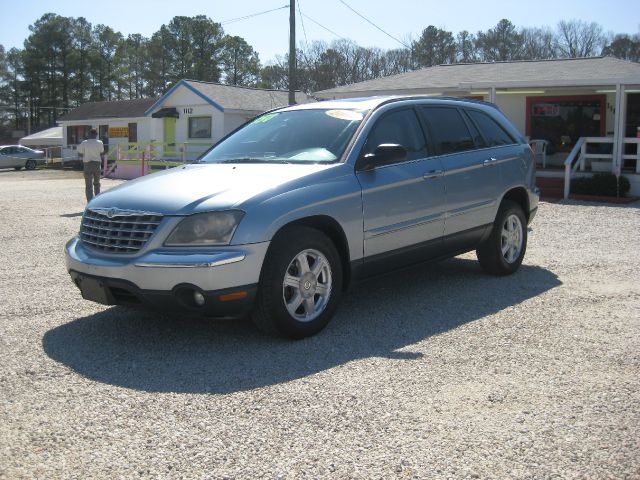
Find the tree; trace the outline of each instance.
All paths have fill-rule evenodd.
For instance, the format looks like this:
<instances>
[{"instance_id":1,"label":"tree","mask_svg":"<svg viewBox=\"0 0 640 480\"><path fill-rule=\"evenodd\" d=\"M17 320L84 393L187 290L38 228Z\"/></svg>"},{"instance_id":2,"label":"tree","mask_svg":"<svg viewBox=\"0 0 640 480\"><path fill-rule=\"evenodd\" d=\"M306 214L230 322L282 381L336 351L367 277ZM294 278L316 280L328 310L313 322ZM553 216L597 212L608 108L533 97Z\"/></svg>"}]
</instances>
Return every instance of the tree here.
<instances>
[{"instance_id":1,"label":"tree","mask_svg":"<svg viewBox=\"0 0 640 480\"><path fill-rule=\"evenodd\" d=\"M610 55L622 59L636 62L640 62L640 33L632 37L626 34L617 35L603 49L603 55Z\"/></svg>"},{"instance_id":2,"label":"tree","mask_svg":"<svg viewBox=\"0 0 640 480\"><path fill-rule=\"evenodd\" d=\"M243 38L236 36L227 36L224 41L224 51L222 59L225 83L232 85L253 86L257 84L260 73L260 64L258 54L254 50Z\"/></svg>"},{"instance_id":3,"label":"tree","mask_svg":"<svg viewBox=\"0 0 640 480\"><path fill-rule=\"evenodd\" d=\"M522 48L521 55L522 59L530 60L543 59L550 59L557 58L558 54L555 40L553 32L548 28L523 28L520 33L522 41Z\"/></svg>"},{"instance_id":4,"label":"tree","mask_svg":"<svg viewBox=\"0 0 640 480\"><path fill-rule=\"evenodd\" d=\"M430 24L422 33L419 39L412 44L412 51L418 65L423 67L456 62L456 42L451 32L439 29Z\"/></svg>"},{"instance_id":5,"label":"tree","mask_svg":"<svg viewBox=\"0 0 640 480\"><path fill-rule=\"evenodd\" d=\"M574 58L579 58L599 55L604 46L605 40L602 27L594 22L589 24L580 20L572 20L570 21L559 21L557 29L557 47L563 57Z\"/></svg>"},{"instance_id":6,"label":"tree","mask_svg":"<svg viewBox=\"0 0 640 480\"><path fill-rule=\"evenodd\" d=\"M471 63L477 61L476 42L475 36L464 29L463 31L459 32L456 38L457 54L457 61L465 63Z\"/></svg>"},{"instance_id":7,"label":"tree","mask_svg":"<svg viewBox=\"0 0 640 480\"><path fill-rule=\"evenodd\" d=\"M508 19L501 19L493 29L490 29L486 32L478 32L476 40L476 47L482 60L487 61L507 61L521 59L522 36L517 31L514 25Z\"/></svg>"}]
</instances>

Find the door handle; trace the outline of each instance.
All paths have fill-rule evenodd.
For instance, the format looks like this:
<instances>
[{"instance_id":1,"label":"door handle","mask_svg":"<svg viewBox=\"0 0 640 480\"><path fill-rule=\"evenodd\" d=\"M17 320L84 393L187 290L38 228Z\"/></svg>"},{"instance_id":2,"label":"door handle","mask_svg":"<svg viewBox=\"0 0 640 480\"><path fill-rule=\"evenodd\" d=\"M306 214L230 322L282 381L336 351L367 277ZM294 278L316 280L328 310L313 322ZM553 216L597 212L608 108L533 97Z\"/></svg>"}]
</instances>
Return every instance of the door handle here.
<instances>
[{"instance_id":1,"label":"door handle","mask_svg":"<svg viewBox=\"0 0 640 480\"><path fill-rule=\"evenodd\" d=\"M488 159L486 159L483 161L483 165L485 166L490 166L494 165L497 160L497 159L492 157Z\"/></svg>"},{"instance_id":2,"label":"door handle","mask_svg":"<svg viewBox=\"0 0 640 480\"><path fill-rule=\"evenodd\" d=\"M439 177L443 175L443 170L434 170L427 172L423 175L423 179L428 180L426 179L431 179Z\"/></svg>"}]
</instances>

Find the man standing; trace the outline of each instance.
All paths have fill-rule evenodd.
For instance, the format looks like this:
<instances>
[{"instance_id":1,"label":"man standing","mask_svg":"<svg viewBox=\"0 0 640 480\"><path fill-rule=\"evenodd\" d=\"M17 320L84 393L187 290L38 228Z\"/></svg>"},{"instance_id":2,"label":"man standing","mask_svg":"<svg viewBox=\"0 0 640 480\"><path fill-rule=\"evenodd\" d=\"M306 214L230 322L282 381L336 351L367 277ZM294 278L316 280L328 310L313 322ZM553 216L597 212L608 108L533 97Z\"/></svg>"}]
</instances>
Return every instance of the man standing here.
<instances>
[{"instance_id":1,"label":"man standing","mask_svg":"<svg viewBox=\"0 0 640 480\"><path fill-rule=\"evenodd\" d=\"M96 129L92 128L89 133L90 138L82 142L78 147L77 152L82 156L83 162L83 167L85 183L85 190L87 201L88 202L96 195L100 194L100 182L102 158L104 151L104 145L102 141L97 139L98 134Z\"/></svg>"}]
</instances>

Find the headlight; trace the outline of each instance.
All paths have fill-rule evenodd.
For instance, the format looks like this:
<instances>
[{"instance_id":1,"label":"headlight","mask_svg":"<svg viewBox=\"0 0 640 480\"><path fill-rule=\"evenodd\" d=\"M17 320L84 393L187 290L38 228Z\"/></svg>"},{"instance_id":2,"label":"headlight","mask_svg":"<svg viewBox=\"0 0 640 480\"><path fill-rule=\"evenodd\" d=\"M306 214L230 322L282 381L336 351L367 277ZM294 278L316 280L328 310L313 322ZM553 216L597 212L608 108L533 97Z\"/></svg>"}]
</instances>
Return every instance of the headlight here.
<instances>
[{"instance_id":1,"label":"headlight","mask_svg":"<svg viewBox=\"0 0 640 480\"><path fill-rule=\"evenodd\" d=\"M244 215L244 212L233 210L235 211L211 212L192 215L182 220L174 229L165 242L165 246L187 246L210 245L225 245L229 243L237 226Z\"/></svg>"}]
</instances>

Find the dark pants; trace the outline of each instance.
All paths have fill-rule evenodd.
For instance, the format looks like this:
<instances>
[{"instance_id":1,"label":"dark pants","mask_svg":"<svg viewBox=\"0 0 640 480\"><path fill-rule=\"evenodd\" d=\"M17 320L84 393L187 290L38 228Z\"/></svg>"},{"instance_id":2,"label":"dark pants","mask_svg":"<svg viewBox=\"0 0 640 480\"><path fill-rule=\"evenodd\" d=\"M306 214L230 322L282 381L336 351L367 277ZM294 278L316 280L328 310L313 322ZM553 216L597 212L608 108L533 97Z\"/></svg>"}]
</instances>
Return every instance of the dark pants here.
<instances>
[{"instance_id":1,"label":"dark pants","mask_svg":"<svg viewBox=\"0 0 640 480\"><path fill-rule=\"evenodd\" d=\"M84 168L85 190L87 202L89 202L94 196L100 194L100 186L101 166L101 162L85 162L83 166Z\"/></svg>"}]
</instances>

